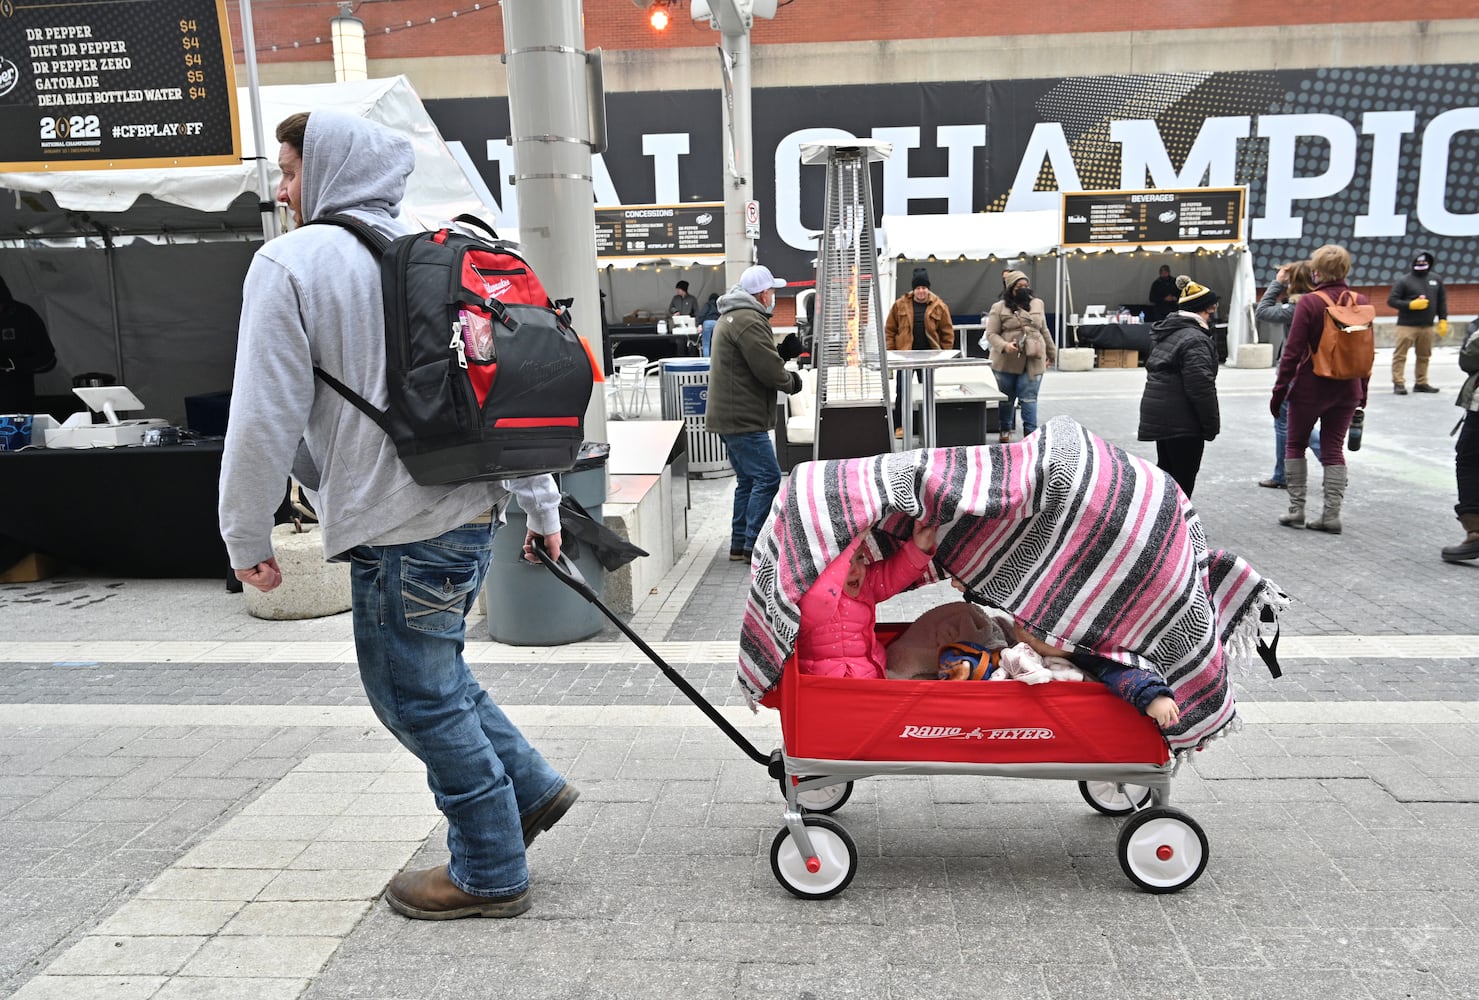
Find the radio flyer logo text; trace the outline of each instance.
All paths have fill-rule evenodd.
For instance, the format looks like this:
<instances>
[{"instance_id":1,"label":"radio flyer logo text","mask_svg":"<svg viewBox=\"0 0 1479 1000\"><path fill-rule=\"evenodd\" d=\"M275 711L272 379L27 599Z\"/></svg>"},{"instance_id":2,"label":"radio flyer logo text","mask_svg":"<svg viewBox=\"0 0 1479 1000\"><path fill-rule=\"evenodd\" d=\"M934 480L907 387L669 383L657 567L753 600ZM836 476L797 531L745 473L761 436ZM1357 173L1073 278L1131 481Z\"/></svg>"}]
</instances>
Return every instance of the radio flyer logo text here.
<instances>
[{"instance_id":1,"label":"radio flyer logo text","mask_svg":"<svg viewBox=\"0 0 1479 1000\"><path fill-rule=\"evenodd\" d=\"M900 739L946 740L981 740L992 741L1052 740L1056 736L1051 729L1039 727L1020 727L985 729L978 727L968 730L961 727L905 725L900 735Z\"/></svg>"}]
</instances>

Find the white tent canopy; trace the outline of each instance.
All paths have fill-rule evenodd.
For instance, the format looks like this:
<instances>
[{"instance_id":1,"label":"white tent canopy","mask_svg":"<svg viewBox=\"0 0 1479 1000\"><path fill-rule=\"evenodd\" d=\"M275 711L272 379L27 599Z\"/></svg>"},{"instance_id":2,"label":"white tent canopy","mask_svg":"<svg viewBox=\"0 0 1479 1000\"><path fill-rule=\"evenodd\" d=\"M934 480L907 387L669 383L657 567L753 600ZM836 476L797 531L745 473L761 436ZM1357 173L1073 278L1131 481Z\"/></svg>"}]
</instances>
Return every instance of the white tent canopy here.
<instances>
[{"instance_id":1,"label":"white tent canopy","mask_svg":"<svg viewBox=\"0 0 1479 1000\"><path fill-rule=\"evenodd\" d=\"M1222 298L1221 312L1228 317L1228 351L1254 339L1252 312L1254 284L1250 254L1245 246L1179 244L1156 247L1110 247L1066 250L1060 246L1061 214L1058 210L947 215L885 215L881 220L880 256L889 266L880 266L880 284L888 302L906 288L915 267L928 268L932 287L958 315L984 315L1001 290L1001 272L1008 266L1025 272L1050 313L1056 316L1059 334L1070 313L1082 313L1087 305L1105 305L1112 309L1146 302L1149 285L1162 262L1216 289Z\"/></svg>"},{"instance_id":2,"label":"white tent canopy","mask_svg":"<svg viewBox=\"0 0 1479 1000\"><path fill-rule=\"evenodd\" d=\"M56 369L36 381L41 395L67 395L71 377L88 371L120 375L147 406L147 415L183 422L185 396L229 389L232 379L242 280L262 237L258 200L272 200L273 191L257 192L257 167L247 161L235 166L166 169L0 174L0 214L0 271L16 298L36 308L44 317L60 361ZM277 182L275 124L293 112L329 109L365 117L405 133L415 145L417 164L409 182L402 218L425 229L468 211L492 220L492 209L477 196L405 77L350 83L262 87L260 92L274 188ZM242 92L243 150L255 156L247 98Z\"/></svg>"}]
</instances>

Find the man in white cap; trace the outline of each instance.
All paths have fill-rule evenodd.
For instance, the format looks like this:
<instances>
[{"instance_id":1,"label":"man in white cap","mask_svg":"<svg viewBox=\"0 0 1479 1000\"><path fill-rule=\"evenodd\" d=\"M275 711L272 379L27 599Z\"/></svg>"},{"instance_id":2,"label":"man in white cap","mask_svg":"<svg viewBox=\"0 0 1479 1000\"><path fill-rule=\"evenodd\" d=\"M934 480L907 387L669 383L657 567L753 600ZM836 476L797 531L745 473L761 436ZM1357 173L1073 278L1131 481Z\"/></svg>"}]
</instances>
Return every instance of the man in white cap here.
<instances>
[{"instance_id":1,"label":"man in white cap","mask_svg":"<svg viewBox=\"0 0 1479 1000\"><path fill-rule=\"evenodd\" d=\"M777 389L792 395L801 389L800 374L787 370L774 342L769 320L775 305L775 289L786 285L761 264L744 270L737 285L718 299L720 317L713 331L710 381L705 426L724 440L736 477L729 560L749 562L756 538L778 489L781 475L771 436L775 423Z\"/></svg>"}]
</instances>

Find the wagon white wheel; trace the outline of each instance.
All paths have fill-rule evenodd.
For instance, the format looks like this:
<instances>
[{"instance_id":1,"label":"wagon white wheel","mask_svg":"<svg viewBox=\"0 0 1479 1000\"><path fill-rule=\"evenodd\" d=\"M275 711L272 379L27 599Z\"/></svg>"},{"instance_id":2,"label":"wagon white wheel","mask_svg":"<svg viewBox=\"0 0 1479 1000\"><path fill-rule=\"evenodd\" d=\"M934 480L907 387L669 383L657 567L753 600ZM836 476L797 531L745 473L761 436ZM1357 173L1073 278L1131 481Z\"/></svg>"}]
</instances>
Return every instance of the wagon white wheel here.
<instances>
[{"instance_id":1,"label":"wagon white wheel","mask_svg":"<svg viewBox=\"0 0 1479 1000\"><path fill-rule=\"evenodd\" d=\"M1209 845L1204 831L1189 815L1170 807L1154 807L1138 812L1127 820L1119 833L1118 848L1120 864L1128 878L1143 890L1157 894L1176 892L1194 883L1202 874L1208 861Z\"/></svg>"},{"instance_id":2,"label":"wagon white wheel","mask_svg":"<svg viewBox=\"0 0 1479 1000\"><path fill-rule=\"evenodd\" d=\"M770 854L772 870L780 884L793 894L804 899L827 899L839 893L849 885L857 871L857 850L854 842L840 824L828 817L807 815L803 819L815 856L810 867L787 828L782 827L773 841Z\"/></svg>"},{"instance_id":3,"label":"wagon white wheel","mask_svg":"<svg viewBox=\"0 0 1479 1000\"><path fill-rule=\"evenodd\" d=\"M1123 793L1113 781L1078 781L1078 787L1082 796L1091 807L1102 814L1112 816L1125 816L1144 806L1152 799L1152 790L1145 786L1130 784L1123 784Z\"/></svg>"},{"instance_id":4,"label":"wagon white wheel","mask_svg":"<svg viewBox=\"0 0 1479 1000\"><path fill-rule=\"evenodd\" d=\"M797 795L798 803L805 812L815 814L830 814L841 808L849 799L853 790L853 781L845 781L825 786L799 791ZM786 796L791 780L791 776L782 776L779 780L782 796ZM800 780L806 780L806 776L800 776Z\"/></svg>"}]
</instances>

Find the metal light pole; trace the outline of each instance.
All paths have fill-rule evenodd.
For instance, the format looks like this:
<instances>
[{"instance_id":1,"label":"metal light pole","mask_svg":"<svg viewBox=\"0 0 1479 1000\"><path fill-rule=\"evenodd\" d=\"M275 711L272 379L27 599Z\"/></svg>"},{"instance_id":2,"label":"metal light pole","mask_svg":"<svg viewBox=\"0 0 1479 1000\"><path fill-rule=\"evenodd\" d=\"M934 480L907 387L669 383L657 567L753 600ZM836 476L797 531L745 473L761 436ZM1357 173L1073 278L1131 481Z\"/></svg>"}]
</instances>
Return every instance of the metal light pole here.
<instances>
[{"instance_id":1,"label":"metal light pole","mask_svg":"<svg viewBox=\"0 0 1479 1000\"><path fill-rule=\"evenodd\" d=\"M525 253L553 298L574 300L570 310L577 328L592 346L597 358L602 356L600 302L598 289L591 156L605 149L603 100L592 64L599 65L599 53L585 52L580 0L502 0L510 110L520 237ZM606 413L604 393L594 393L586 417L586 435L589 440L606 441Z\"/></svg>"},{"instance_id":2,"label":"metal light pole","mask_svg":"<svg viewBox=\"0 0 1479 1000\"><path fill-rule=\"evenodd\" d=\"M746 205L754 199L750 32L754 16L775 17L776 0L692 0L691 15L694 20L709 19L711 26L721 32L720 58L724 84L723 125L728 142L725 185L726 280L731 286L737 283L741 272L756 261L755 242L746 221Z\"/></svg>"},{"instance_id":3,"label":"metal light pole","mask_svg":"<svg viewBox=\"0 0 1479 1000\"><path fill-rule=\"evenodd\" d=\"M256 165L259 189L259 209L261 214L264 243L279 235L274 197L270 182L267 156L270 152L265 146L264 124L262 117L251 5L251 0L241 0L240 7L245 65L248 79L249 103L253 120L255 145L257 153Z\"/></svg>"}]
</instances>

